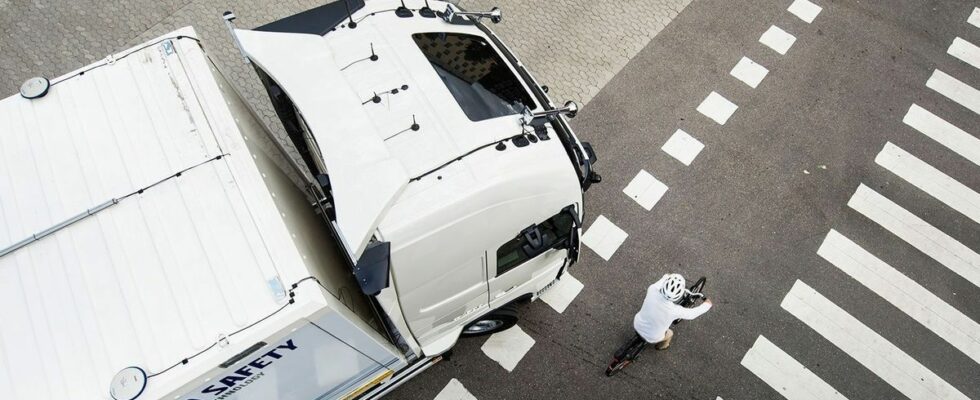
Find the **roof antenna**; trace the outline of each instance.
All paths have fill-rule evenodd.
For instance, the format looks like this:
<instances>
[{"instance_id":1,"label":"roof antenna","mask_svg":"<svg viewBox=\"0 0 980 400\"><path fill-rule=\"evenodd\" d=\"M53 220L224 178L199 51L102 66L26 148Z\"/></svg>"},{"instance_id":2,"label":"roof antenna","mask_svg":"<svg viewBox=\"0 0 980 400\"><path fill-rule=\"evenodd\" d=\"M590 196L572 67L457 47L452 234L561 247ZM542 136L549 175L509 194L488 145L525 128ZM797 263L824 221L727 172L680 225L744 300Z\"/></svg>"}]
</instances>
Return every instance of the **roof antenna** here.
<instances>
[{"instance_id":1,"label":"roof antenna","mask_svg":"<svg viewBox=\"0 0 980 400\"><path fill-rule=\"evenodd\" d=\"M371 56L368 58L372 61L377 61L379 58L376 54L373 47L373 43L374 42L370 43L371 52Z\"/></svg>"},{"instance_id":2,"label":"roof antenna","mask_svg":"<svg viewBox=\"0 0 980 400\"><path fill-rule=\"evenodd\" d=\"M348 27L352 29L356 28L357 27L357 23L353 20L349 0L344 0L344 2L348 16L349 20Z\"/></svg>"},{"instance_id":3,"label":"roof antenna","mask_svg":"<svg viewBox=\"0 0 980 400\"><path fill-rule=\"evenodd\" d=\"M396 9L395 12L396 16L403 18L408 18L413 16L414 15L411 10L406 7L404 1L405 0L401 0L401 6Z\"/></svg>"},{"instance_id":4,"label":"roof antenna","mask_svg":"<svg viewBox=\"0 0 980 400\"><path fill-rule=\"evenodd\" d=\"M423 8L419 9L419 15L426 18L435 18L436 14L434 10L430 8L429 3L428 5L428 0L425 0L425 5Z\"/></svg>"},{"instance_id":5,"label":"roof antenna","mask_svg":"<svg viewBox=\"0 0 980 400\"><path fill-rule=\"evenodd\" d=\"M380 103L382 99L380 97L375 91L374 94L374 95L371 100L374 103Z\"/></svg>"},{"instance_id":6,"label":"roof antenna","mask_svg":"<svg viewBox=\"0 0 980 400\"><path fill-rule=\"evenodd\" d=\"M414 114L413 115L413 123L410 127L411 130L413 131L417 131L420 129L420 125L416 122L416 118Z\"/></svg>"},{"instance_id":7,"label":"roof antenna","mask_svg":"<svg viewBox=\"0 0 980 400\"><path fill-rule=\"evenodd\" d=\"M413 113L413 124L408 128L398 132L382 140L386 141L400 135L405 132L410 130L414 131L418 131L420 129L420 125L416 122L415 116Z\"/></svg>"}]
</instances>

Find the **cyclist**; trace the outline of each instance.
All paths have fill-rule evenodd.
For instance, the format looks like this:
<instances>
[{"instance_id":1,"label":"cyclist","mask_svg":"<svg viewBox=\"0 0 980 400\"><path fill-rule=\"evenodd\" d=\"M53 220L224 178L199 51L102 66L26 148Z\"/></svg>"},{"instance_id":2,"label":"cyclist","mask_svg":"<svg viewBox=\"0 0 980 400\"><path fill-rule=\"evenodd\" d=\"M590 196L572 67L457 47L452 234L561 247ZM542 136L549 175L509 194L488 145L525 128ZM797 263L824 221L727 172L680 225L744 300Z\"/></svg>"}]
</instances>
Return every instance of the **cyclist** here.
<instances>
[{"instance_id":1,"label":"cyclist","mask_svg":"<svg viewBox=\"0 0 980 400\"><path fill-rule=\"evenodd\" d=\"M634 338L631 346L639 344L639 339L649 343L654 343L657 350L664 350L669 347L673 336L673 332L670 327L674 321L679 319L692 320L707 312L712 306L712 302L708 298L699 306L692 308L687 308L676 304L683 296L687 290L685 286L685 280L680 274L665 274L660 280L648 287L647 294L640 310L634 317L634 328L637 334Z\"/></svg>"}]
</instances>

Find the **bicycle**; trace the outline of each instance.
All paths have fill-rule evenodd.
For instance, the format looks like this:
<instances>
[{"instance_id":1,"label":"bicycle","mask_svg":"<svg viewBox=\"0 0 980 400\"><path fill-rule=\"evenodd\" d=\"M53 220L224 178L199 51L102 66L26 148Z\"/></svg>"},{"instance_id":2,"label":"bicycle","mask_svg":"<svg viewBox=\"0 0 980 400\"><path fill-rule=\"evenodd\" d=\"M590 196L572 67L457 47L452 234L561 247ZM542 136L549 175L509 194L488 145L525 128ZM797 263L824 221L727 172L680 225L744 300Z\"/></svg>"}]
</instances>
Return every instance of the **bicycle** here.
<instances>
[{"instance_id":1,"label":"bicycle","mask_svg":"<svg viewBox=\"0 0 980 400\"><path fill-rule=\"evenodd\" d=\"M613 359L607 367L605 374L609 377L613 376L637 359L642 351L648 343L635 332L633 337L618 349L614 355ZM706 282L706 278L702 277L689 287L685 293L676 303L684 307L692 307L697 305L698 301L706 298L702 292ZM676 325L682 320L674 320L671 326Z\"/></svg>"}]
</instances>

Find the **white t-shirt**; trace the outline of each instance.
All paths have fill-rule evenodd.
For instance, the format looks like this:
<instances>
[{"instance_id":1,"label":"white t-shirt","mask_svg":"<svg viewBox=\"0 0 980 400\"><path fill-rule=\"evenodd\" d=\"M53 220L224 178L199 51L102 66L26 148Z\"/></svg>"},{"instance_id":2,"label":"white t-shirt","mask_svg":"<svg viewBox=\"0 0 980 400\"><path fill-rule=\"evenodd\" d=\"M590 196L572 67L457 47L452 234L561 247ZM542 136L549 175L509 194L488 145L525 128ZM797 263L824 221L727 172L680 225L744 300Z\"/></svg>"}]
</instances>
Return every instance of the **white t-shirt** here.
<instances>
[{"instance_id":1,"label":"white t-shirt","mask_svg":"<svg viewBox=\"0 0 980 400\"><path fill-rule=\"evenodd\" d=\"M667 277L665 274L660 280L648 287L647 294L640 311L634 316L634 328L639 335L649 343L661 342L665 337L665 333L674 320L681 319L690 320L696 318L709 310L712 305L705 303L693 308L683 307L668 300L660 291Z\"/></svg>"}]
</instances>

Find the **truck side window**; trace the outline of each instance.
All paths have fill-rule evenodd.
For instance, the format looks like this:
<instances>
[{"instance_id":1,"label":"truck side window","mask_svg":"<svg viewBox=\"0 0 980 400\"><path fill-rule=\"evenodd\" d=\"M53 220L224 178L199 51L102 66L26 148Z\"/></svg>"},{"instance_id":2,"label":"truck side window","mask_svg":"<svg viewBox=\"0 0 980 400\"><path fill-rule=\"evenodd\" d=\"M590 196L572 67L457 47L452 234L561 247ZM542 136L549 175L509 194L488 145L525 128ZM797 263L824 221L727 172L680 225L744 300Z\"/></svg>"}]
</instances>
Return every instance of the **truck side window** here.
<instances>
[{"instance_id":1,"label":"truck side window","mask_svg":"<svg viewBox=\"0 0 980 400\"><path fill-rule=\"evenodd\" d=\"M567 244L574 225L573 217L569 212L562 211L545 221L537 225L544 247L548 249L560 247ZM518 236L502 245L497 251L497 277L502 274L520 265L534 257L525 251L525 247L528 243L524 235L520 233Z\"/></svg>"},{"instance_id":2,"label":"truck side window","mask_svg":"<svg viewBox=\"0 0 980 400\"><path fill-rule=\"evenodd\" d=\"M498 53L487 41L478 36L458 33L438 32L412 34L413 39L468 118L474 122L492 118L522 113L524 105L534 110L535 105L529 94Z\"/></svg>"}]
</instances>

